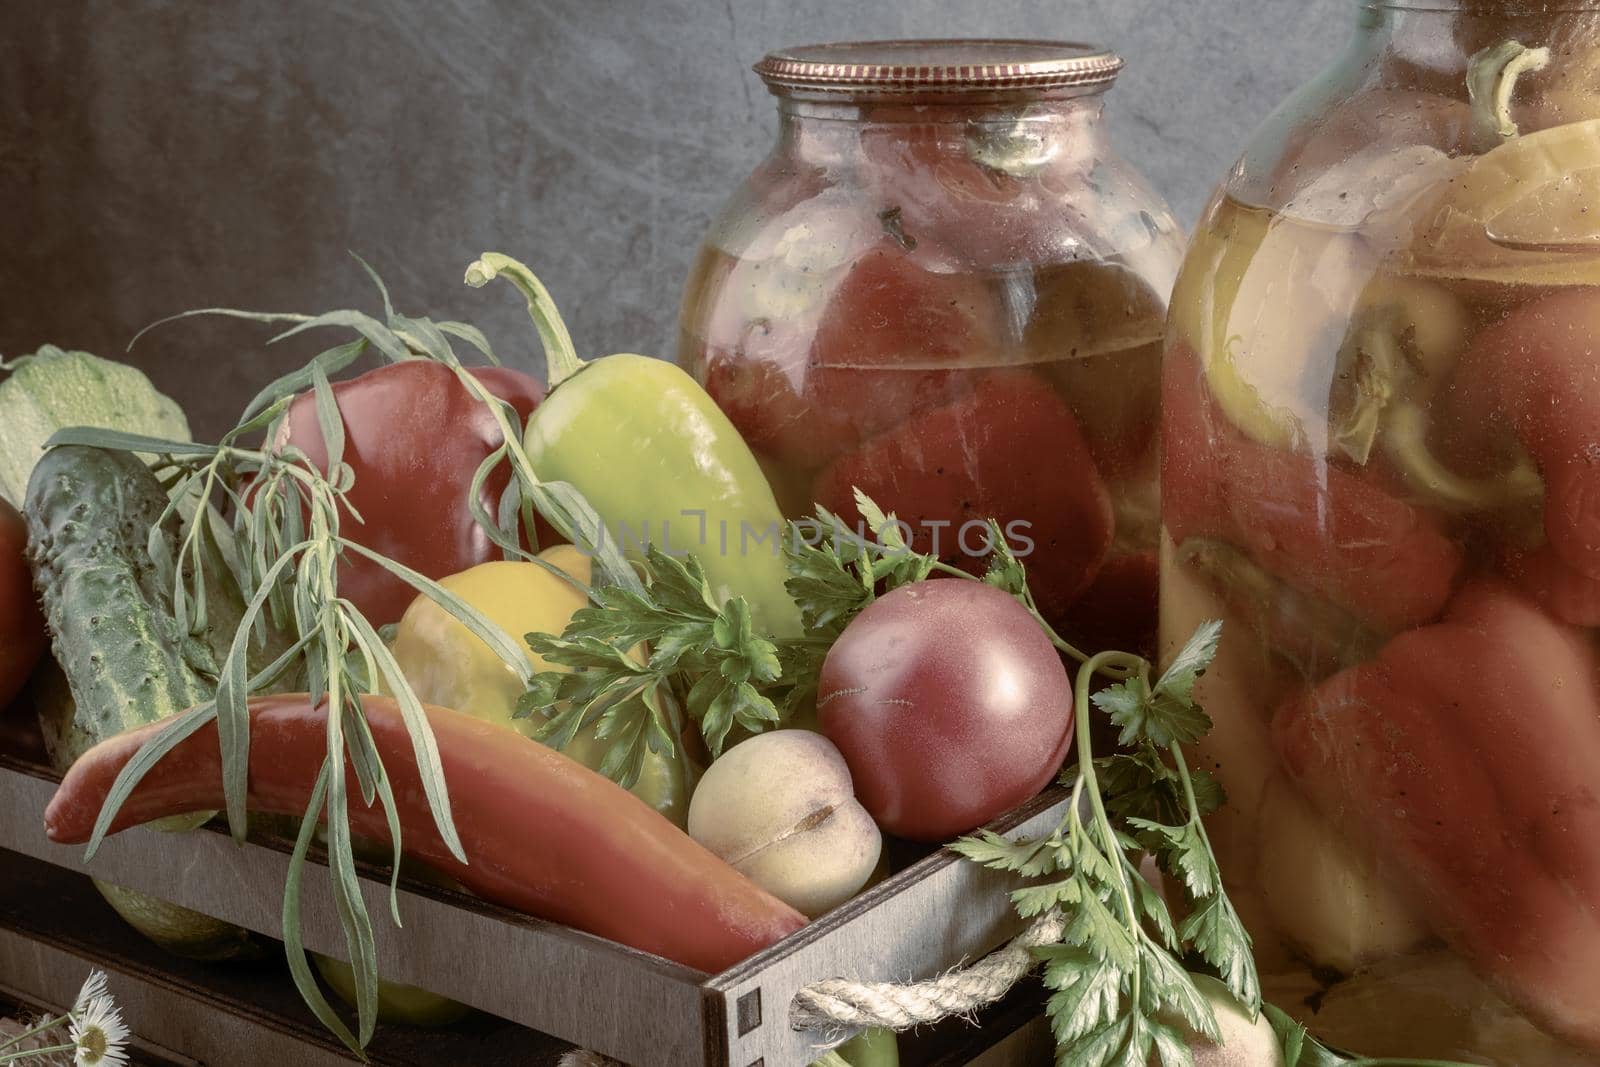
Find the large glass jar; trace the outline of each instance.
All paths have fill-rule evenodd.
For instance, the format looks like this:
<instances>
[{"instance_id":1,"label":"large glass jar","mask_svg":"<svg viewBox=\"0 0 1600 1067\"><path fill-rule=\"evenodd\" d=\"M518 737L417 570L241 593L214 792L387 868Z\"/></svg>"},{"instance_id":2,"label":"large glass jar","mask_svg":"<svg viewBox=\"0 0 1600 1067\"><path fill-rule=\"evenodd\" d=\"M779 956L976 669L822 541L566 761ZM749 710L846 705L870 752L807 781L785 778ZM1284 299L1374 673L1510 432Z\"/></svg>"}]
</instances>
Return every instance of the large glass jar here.
<instances>
[{"instance_id":1,"label":"large glass jar","mask_svg":"<svg viewBox=\"0 0 1600 1067\"><path fill-rule=\"evenodd\" d=\"M1221 651L1200 692L1217 724L1203 753L1229 794L1212 832L1232 894L1253 934L1267 993L1331 1044L1370 1056L1440 1057L1516 1067L1600 1064L1600 402L1600 6L1565 0L1363 0L1349 50L1267 121L1200 223L1174 294L1164 375L1162 645L1169 650L1203 618L1225 619Z\"/></svg>"},{"instance_id":2,"label":"large glass jar","mask_svg":"<svg viewBox=\"0 0 1600 1067\"><path fill-rule=\"evenodd\" d=\"M1181 253L1179 233L1165 205L1109 147L1101 123L1103 93L1122 66L1117 56L1075 44L1012 41L906 41L814 46L771 54L755 68L779 101L778 143L713 223L684 299L679 355L736 424L764 464L786 514L810 515L816 503L855 523L855 487L910 525L917 549L976 566L989 541L982 519L997 517L1026 561L1041 608L1087 644L1153 642L1158 528L1156 438L1162 322Z\"/></svg>"}]
</instances>

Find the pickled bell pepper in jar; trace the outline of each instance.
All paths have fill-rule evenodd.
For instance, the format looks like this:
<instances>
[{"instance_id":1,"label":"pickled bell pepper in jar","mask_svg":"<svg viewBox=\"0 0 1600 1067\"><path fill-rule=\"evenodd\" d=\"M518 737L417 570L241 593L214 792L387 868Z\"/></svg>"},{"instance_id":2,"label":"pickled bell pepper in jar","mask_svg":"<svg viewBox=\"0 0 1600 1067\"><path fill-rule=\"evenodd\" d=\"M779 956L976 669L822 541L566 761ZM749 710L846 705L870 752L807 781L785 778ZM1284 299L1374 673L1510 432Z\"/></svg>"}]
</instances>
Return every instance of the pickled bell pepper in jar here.
<instances>
[{"instance_id":1,"label":"pickled bell pepper in jar","mask_svg":"<svg viewBox=\"0 0 1600 1067\"><path fill-rule=\"evenodd\" d=\"M1042 610L1072 636L1093 647L1139 647L1153 640L1158 518L1156 438L1162 321L1180 253L1180 235L1165 205L1109 146L1101 122L1103 95L1123 64L1103 50L1063 42L971 41L878 42L811 46L772 53L755 68L779 102L778 143L714 221L684 298L679 355L756 451L789 518L810 515L817 504L855 523L857 488L910 526L914 546L961 565L980 568L991 537L982 520L996 518L1025 562Z\"/></svg>"},{"instance_id":2,"label":"pickled bell pepper in jar","mask_svg":"<svg viewBox=\"0 0 1600 1067\"><path fill-rule=\"evenodd\" d=\"M1445 1059L1513 1067L1600 1065L1600 454L1600 4L1531 0L1366 0L1351 7L1358 27L1343 58L1268 119L1200 222L1173 295L1163 376L1162 645L1169 654L1201 619L1224 619L1222 650L1198 689L1216 724L1201 753L1229 796L1210 828L1230 894L1252 934L1265 992L1330 1045L1364 1056Z\"/></svg>"}]
</instances>

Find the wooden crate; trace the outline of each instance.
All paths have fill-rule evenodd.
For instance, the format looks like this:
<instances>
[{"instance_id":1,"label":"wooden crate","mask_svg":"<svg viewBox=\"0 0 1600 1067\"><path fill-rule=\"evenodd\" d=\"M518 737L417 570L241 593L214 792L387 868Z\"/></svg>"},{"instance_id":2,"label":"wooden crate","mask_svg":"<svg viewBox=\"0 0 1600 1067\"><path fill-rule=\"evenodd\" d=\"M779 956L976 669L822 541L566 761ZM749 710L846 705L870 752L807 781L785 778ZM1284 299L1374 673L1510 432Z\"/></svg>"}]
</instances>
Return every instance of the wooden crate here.
<instances>
[{"instance_id":1,"label":"wooden crate","mask_svg":"<svg viewBox=\"0 0 1600 1067\"><path fill-rule=\"evenodd\" d=\"M642 1067L800 1067L815 1058L816 1038L791 1028L787 1010L796 990L827 977L893 982L922 978L985 954L1021 930L1008 898L1013 879L937 850L916 859L885 881L779 943L721 974L710 975L572 929L532 918L450 890L403 881L400 896L403 931L388 923L388 878L382 870L362 869L362 887L377 929L379 970L391 980L426 987L514 1023ZM42 815L58 777L14 746L0 761L0 870L33 864L94 876L193 908L273 938L280 937L281 898L291 843L268 838L239 846L218 830L173 835L138 828L108 839L91 863L80 846L56 846L44 837ZM314 951L343 953L343 940L327 880L315 871L304 880L303 924L305 944ZM995 823L994 828L1010 835L1036 835L1052 829L1065 813L1066 794L1052 790ZM1001 1050L987 1063L1036 1062L1039 1033L1012 1020L1007 1040L1020 1060ZM1026 1014L1038 1013L1036 996Z\"/></svg>"}]
</instances>

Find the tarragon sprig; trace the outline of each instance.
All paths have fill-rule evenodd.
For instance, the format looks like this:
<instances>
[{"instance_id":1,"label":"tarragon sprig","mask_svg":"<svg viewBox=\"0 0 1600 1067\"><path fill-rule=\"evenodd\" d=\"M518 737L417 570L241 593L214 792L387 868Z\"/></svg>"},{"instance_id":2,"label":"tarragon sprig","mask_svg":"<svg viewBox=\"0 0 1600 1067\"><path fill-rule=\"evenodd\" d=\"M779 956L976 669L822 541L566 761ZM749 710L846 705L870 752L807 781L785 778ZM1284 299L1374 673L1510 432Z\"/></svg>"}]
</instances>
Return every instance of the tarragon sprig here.
<instances>
[{"instance_id":1,"label":"tarragon sprig","mask_svg":"<svg viewBox=\"0 0 1600 1067\"><path fill-rule=\"evenodd\" d=\"M183 516L177 558L153 552L154 563L171 583L178 620L191 635L206 630L203 555L219 554L248 604L218 674L216 699L177 716L135 755L113 785L90 842L91 855L142 776L182 741L213 720L217 723L228 821L235 837L244 838L249 746L248 698L291 674L329 708L326 755L291 858L281 921L292 978L317 1017L348 1046L358 1050L370 1040L376 1023L378 977L372 924L356 879L345 766L353 767L361 802L383 808L395 851L389 908L397 925L401 830L391 786L364 715L361 696L381 685L395 698L406 724L436 828L457 860L467 862L455 829L437 747L421 703L375 628L339 590L339 565L351 555L371 560L430 598L487 644L525 682L534 674L525 646L438 583L367 548L347 533L347 524L364 521L347 498L356 476L344 459L345 432L329 378L370 352L392 362L425 358L447 366L496 419L505 443L480 466L471 486L473 514L509 558L532 558L534 509L596 558L596 595L610 588L643 589L639 577L601 530L599 517L570 485L540 482L521 443L521 423L511 406L493 395L456 355L452 337L494 363L493 351L475 326L397 314L380 279L362 262L382 296L383 319L350 309L312 315L204 309L172 317L219 315L288 327L273 342L323 327L350 329L358 335L266 386L246 407L237 425L215 445L170 441L87 428L63 429L52 441L152 454L174 501L169 512ZM324 998L306 958L300 926L300 888L317 821L326 821L329 874L356 980L358 1027L353 1034ZM295 396L310 391L329 458L325 473L294 447L252 447L246 442L260 435L271 441ZM501 463L511 467L510 487L492 514L477 499L484 480ZM251 670L269 627L286 633L287 649L265 666Z\"/></svg>"}]
</instances>

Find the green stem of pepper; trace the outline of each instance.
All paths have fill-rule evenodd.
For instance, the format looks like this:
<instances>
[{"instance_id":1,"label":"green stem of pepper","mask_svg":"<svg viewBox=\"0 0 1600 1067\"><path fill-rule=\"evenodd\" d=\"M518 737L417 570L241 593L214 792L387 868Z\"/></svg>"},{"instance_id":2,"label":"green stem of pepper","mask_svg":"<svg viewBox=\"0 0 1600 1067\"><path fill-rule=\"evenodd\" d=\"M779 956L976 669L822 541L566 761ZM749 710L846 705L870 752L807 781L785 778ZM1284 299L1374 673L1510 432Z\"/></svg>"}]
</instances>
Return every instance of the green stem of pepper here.
<instances>
[{"instance_id":1,"label":"green stem of pepper","mask_svg":"<svg viewBox=\"0 0 1600 1067\"><path fill-rule=\"evenodd\" d=\"M1470 61L1467 83L1469 98L1472 104L1475 147L1481 152L1487 152L1503 142L1519 135L1519 129L1511 114L1511 102L1518 81L1523 74L1541 71L1549 65L1552 55L1549 48L1529 48L1514 40L1508 40L1477 52Z\"/></svg>"},{"instance_id":2,"label":"green stem of pepper","mask_svg":"<svg viewBox=\"0 0 1600 1067\"><path fill-rule=\"evenodd\" d=\"M551 295L543 284L526 265L501 253L487 252L467 267L465 281L471 287L480 288L501 274L525 295L530 316L543 344L547 362L547 384L551 391L586 365L577 355L573 341Z\"/></svg>"}]
</instances>

